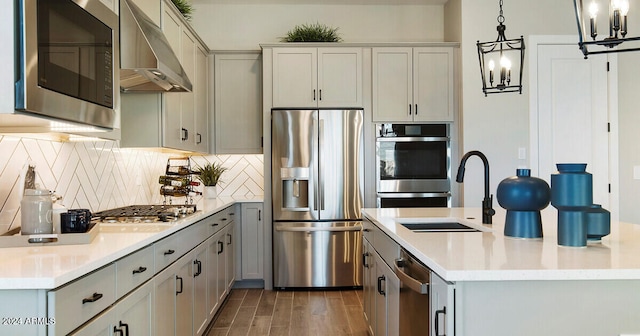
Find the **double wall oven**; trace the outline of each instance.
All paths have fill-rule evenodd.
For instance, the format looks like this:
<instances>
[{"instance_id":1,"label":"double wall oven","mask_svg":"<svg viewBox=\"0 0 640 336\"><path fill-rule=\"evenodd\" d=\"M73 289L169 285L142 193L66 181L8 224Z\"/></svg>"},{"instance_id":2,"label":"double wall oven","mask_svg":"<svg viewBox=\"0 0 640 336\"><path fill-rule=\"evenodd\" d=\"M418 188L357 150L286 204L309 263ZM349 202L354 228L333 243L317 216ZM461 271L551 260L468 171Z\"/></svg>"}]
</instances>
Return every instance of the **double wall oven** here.
<instances>
[{"instance_id":1,"label":"double wall oven","mask_svg":"<svg viewBox=\"0 0 640 336\"><path fill-rule=\"evenodd\" d=\"M450 164L451 156L449 124L378 124L376 128L376 178L377 206L382 208L413 207L446 207L451 206L451 181Z\"/></svg>"}]
</instances>

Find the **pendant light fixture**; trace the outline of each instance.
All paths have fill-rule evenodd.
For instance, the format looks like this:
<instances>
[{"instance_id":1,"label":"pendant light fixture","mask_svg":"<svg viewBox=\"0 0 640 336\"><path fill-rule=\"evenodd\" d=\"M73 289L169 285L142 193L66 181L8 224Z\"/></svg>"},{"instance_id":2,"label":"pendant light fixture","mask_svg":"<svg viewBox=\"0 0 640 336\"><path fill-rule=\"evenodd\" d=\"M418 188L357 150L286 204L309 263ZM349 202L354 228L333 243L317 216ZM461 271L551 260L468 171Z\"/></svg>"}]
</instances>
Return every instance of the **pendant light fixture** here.
<instances>
[{"instance_id":1,"label":"pendant light fixture","mask_svg":"<svg viewBox=\"0 0 640 336\"><path fill-rule=\"evenodd\" d=\"M506 39L505 34L506 26L504 25L505 19L503 12L503 0L499 0L499 14L497 18L499 25L497 26L498 36L496 41L484 42L477 41L478 54L483 85L483 91L486 96L491 93L522 92L522 84L524 53L525 48L523 36L518 39ZM515 73L515 78L511 75Z\"/></svg>"},{"instance_id":2,"label":"pendant light fixture","mask_svg":"<svg viewBox=\"0 0 640 336\"><path fill-rule=\"evenodd\" d=\"M640 44L636 43L629 47L618 46L624 42L631 41L640 41L640 37L627 37L628 22L627 15L629 11L629 0L590 0L589 7L583 7L583 0L574 0L574 4L579 36L579 46L586 59L589 54L598 54L619 52L640 51ZM608 27L608 36L598 40L598 27L604 27L605 35ZM608 7L608 14L600 15ZM589 50L590 47L597 50Z\"/></svg>"}]
</instances>

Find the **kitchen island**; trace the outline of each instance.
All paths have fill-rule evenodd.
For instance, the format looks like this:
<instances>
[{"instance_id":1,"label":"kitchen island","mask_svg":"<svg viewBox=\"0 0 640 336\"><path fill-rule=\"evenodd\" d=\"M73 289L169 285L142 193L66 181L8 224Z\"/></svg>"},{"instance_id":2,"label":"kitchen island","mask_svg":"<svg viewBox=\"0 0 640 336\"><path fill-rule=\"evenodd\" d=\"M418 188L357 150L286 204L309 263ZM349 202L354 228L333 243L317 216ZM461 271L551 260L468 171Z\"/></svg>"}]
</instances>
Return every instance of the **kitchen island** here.
<instances>
[{"instance_id":1,"label":"kitchen island","mask_svg":"<svg viewBox=\"0 0 640 336\"><path fill-rule=\"evenodd\" d=\"M125 331L137 335L159 335L173 329L179 334L192 334L181 330L192 330L200 334L211 320L233 284L235 273L236 232L240 231L234 219L245 202L260 203L263 199L239 199L221 197L216 199L200 201L194 214L173 221L154 223L100 223L99 234L88 244L66 245L36 244L24 247L12 247L0 248L0 299L3 303L0 307L0 335L49 335L66 334L82 325L74 334L87 335ZM118 326L118 322L132 325L126 327ZM184 325L184 321L193 321L193 325Z\"/></svg>"},{"instance_id":2,"label":"kitchen island","mask_svg":"<svg viewBox=\"0 0 640 336\"><path fill-rule=\"evenodd\" d=\"M640 225L612 221L610 234L597 243L590 243L584 248L561 247L557 244L556 211L552 207L543 211L543 239L517 239L504 236L504 211L498 208L492 225L481 224L480 208L445 208L405 209L364 209L363 214L366 219L419 260L447 283L454 294L447 315L447 335L467 336L506 335L640 335ZM446 219L458 221L484 231L474 232L433 232L425 233L413 232L398 223L424 220Z\"/></svg>"}]
</instances>

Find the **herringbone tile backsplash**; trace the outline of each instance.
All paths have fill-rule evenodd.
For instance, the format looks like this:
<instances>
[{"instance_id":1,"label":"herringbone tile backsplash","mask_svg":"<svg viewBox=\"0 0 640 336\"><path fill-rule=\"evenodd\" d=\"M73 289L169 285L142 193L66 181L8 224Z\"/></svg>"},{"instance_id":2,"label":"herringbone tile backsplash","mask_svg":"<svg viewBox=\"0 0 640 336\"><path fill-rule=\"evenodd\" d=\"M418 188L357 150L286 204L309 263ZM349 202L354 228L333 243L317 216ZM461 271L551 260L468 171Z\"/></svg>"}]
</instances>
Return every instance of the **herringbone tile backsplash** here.
<instances>
[{"instance_id":1,"label":"herringbone tile backsplash","mask_svg":"<svg viewBox=\"0 0 640 336\"><path fill-rule=\"evenodd\" d=\"M59 142L4 135L0 135L0 234L20 225L20 174L25 164L30 162L36 166L36 182L44 189L52 190L63 197L62 204L68 208L87 208L94 212L106 209L135 204L160 204L163 199L159 193L158 177L164 174L168 158L173 155L153 151L135 150L120 148L116 141L74 142ZM219 156L195 156L191 159L196 163L221 162L228 170L223 173L218 189L219 196L251 197L264 195L263 155L221 155Z\"/></svg>"}]
</instances>

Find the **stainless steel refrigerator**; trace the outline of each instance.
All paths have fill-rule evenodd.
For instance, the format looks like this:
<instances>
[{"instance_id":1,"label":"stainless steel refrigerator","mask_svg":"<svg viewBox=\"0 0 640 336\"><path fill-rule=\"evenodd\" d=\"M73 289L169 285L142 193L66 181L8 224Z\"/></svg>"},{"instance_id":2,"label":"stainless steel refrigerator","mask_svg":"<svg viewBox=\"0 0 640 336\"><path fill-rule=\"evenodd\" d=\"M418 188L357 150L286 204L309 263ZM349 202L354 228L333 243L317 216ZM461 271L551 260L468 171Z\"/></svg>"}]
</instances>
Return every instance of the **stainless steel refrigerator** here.
<instances>
[{"instance_id":1,"label":"stainless steel refrigerator","mask_svg":"<svg viewBox=\"0 0 640 336\"><path fill-rule=\"evenodd\" d=\"M357 287L362 285L361 234L362 225L360 211L363 204L363 111L359 109L341 110L273 110L272 111L272 191L273 223L274 288L332 287Z\"/></svg>"}]
</instances>

